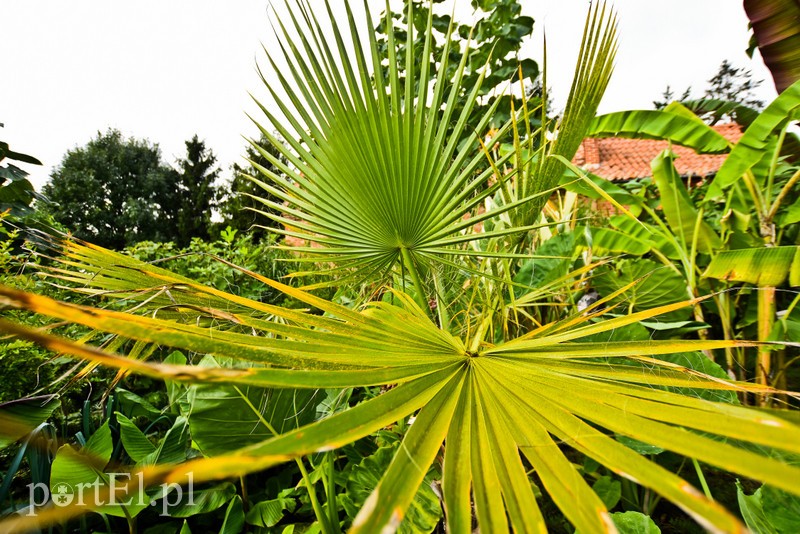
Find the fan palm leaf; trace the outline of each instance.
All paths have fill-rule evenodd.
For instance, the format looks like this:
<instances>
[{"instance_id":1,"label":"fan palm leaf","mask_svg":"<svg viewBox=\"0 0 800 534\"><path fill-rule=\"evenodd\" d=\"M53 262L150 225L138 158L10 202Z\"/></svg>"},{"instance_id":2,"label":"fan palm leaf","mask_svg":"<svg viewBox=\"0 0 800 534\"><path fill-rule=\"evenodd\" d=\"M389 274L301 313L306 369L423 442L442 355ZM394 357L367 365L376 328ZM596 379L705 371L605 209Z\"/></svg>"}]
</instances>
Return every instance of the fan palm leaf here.
<instances>
[{"instance_id":1,"label":"fan palm leaf","mask_svg":"<svg viewBox=\"0 0 800 534\"><path fill-rule=\"evenodd\" d=\"M393 32L389 32L388 64L382 63L375 36L369 30L365 52L349 2L344 2L348 17L347 28L335 22L326 1L333 37L328 39L307 2L301 1L296 9L287 8L289 23L277 22L280 51L266 51L271 74L263 77L274 106L288 119L284 121L266 104L260 107L283 141L262 126L258 126L289 162L261 151L285 176L261 167L257 182L284 205L263 198L264 204L283 215L264 213L285 226L275 231L321 245L304 251L336 261L338 271L352 267L364 276L380 278L399 263L411 271L422 269L465 242L493 237L470 231L471 225L516 208L538 213L562 171L559 161L549 160L540 177L526 176L513 200L475 219L475 208L502 187L513 174L490 186L488 180L513 153L486 169L485 157L476 147L497 107L493 105L475 125L466 123L480 95L482 74L473 87L463 87L468 53L464 53L452 79L429 72L431 61L414 62L419 45L414 24L408 25L405 66L397 62ZM599 5L589 16L571 103L552 153L572 157L595 110L610 73L615 47L615 20ZM451 24L441 57L432 58L439 74L448 71ZM538 214L505 231L504 235L525 233L538 222ZM431 58L432 17L429 13L421 57ZM467 93L458 114L454 113L457 95ZM514 118L500 130L509 131L518 119ZM391 25L391 12L387 4L385 25ZM408 20L414 20L413 3L409 4ZM483 250L475 253L491 256L497 251ZM472 138L459 147L459 139ZM462 220L472 214L471 222Z\"/></svg>"},{"instance_id":2,"label":"fan palm leaf","mask_svg":"<svg viewBox=\"0 0 800 534\"><path fill-rule=\"evenodd\" d=\"M255 471L298 456L338 448L400 419L416 415L400 451L352 526L356 533L397 527L420 484L444 443L443 486L448 529L455 532L469 532L473 499L479 522L485 530L543 531L544 523L530 485L523 456L563 514L582 532L614 531L608 511L569 460L570 449L589 456L619 474L667 497L709 529L740 531L739 521L688 483L614 439L618 434L654 445L800 494L800 471L776 458L800 452L800 427L773 414L676 393L673 389L766 392L769 388L717 379L658 358L664 354L740 347L747 342L694 340L594 342L584 340L697 302L689 301L597 322L603 315L576 316L497 344L473 337L459 338L437 327L411 297L393 291L395 303L377 302L355 311L250 272L253 276L324 315L272 306L225 293L98 247L72 242L67 249L73 272L80 273L87 287L116 281L113 295L152 304L160 286L173 288L171 307L179 309L182 297L201 303L207 315L247 328L247 332L208 327L186 317L131 313L69 304L7 288L0 289L3 305L21 308L134 340L236 359L245 366L229 368L177 365L138 360L2 320L0 329L87 361L162 379L192 383L214 382L258 387L339 388L367 385L395 385L383 394L304 427L223 455L147 470L148 479L158 484L164 477L193 471L196 481ZM30 529L35 517L2 528ZM150 288L150 294L130 291L137 284Z\"/></svg>"}]
</instances>

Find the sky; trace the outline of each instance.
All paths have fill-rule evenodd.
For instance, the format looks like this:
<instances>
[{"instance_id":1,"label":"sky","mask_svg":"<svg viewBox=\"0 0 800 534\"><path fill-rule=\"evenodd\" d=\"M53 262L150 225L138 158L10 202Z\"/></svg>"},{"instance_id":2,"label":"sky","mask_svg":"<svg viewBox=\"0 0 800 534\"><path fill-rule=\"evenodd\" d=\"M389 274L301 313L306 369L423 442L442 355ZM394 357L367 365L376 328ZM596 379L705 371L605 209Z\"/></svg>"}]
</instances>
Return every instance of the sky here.
<instances>
[{"instance_id":1,"label":"sky","mask_svg":"<svg viewBox=\"0 0 800 534\"><path fill-rule=\"evenodd\" d=\"M24 166L39 189L68 150L84 145L98 133L114 127L126 135L158 143L165 162L172 164L186 153L184 142L196 133L216 155L224 177L229 177L231 163L242 162L246 136L258 135L248 113L260 121L264 119L250 95L269 105L268 95L258 75L256 65L266 66L264 47L271 51L277 45L269 23L267 0L141 0L133 1L69 0L0 0L3 60L0 64L0 138L14 150L32 155L44 162L42 167ZM668 84L679 94L690 85L698 97L723 60L751 70L755 78L765 80L757 95L767 102L776 97L771 77L757 54L752 61L744 53L749 37L746 16L740 3L729 0L674 0L667 2L616 0L614 4L619 16L620 45L615 71L599 112L651 108ZM547 35L548 79L557 107L563 107L574 69L588 0L522 0L523 13L535 17L533 38L523 47L522 55L541 62L543 32ZM473 19L468 0L454 0L459 18L467 23ZM377 16L383 8L384 0L367 0ZM321 0L311 0L312 5L322 5Z\"/></svg>"}]
</instances>

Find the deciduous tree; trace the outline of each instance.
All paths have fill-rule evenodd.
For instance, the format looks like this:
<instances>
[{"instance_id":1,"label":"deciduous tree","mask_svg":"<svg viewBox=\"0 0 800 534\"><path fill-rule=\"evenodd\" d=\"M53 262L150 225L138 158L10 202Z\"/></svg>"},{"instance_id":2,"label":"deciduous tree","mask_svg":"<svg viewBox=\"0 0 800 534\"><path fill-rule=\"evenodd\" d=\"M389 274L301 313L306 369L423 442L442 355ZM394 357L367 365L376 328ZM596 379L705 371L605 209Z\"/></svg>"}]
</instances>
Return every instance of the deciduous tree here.
<instances>
[{"instance_id":1,"label":"deciduous tree","mask_svg":"<svg viewBox=\"0 0 800 534\"><path fill-rule=\"evenodd\" d=\"M145 140L126 138L117 130L110 129L105 133L100 133L85 146L69 150L60 164L53 171L48 182L43 188L43 192L53 203L42 207L51 213L55 220L69 228L76 236L106 247L118 249L143 240L170 240L175 222L166 208L175 201L175 176L162 164L158 146Z\"/></svg>"},{"instance_id":2,"label":"deciduous tree","mask_svg":"<svg viewBox=\"0 0 800 534\"><path fill-rule=\"evenodd\" d=\"M452 21L449 14L437 14L435 7L431 22L435 37L432 43L433 57L444 59L444 52L447 45L447 64L430 64L431 78L427 81L432 84L436 77L444 75L450 80L455 74L466 50L467 55L463 81L456 103L467 101L466 88L474 87L481 74L485 75L479 94L484 97L475 104L470 116L472 124L486 113L499 97L501 99L491 124L496 127L504 123L509 118L512 98L516 109L520 109L521 100L517 86L513 92L507 90L509 80L519 81L518 72L520 68L527 87L532 87L539 76L539 67L533 59L517 57L523 41L532 34L534 18L521 15L521 3L517 0L472 0L471 5L478 16L475 26ZM392 39L395 45L395 60L399 67L399 78L404 81L406 72L406 36L409 23L407 13L408 3L413 2L413 25L418 32L415 45L416 56L415 61L419 68L424 48L424 35L422 31L427 25L431 3L415 0L404 0L403 7L391 14L393 25ZM385 61L389 61L389 48L390 40L386 18L377 27L379 49ZM420 80L420 69L414 71L415 92ZM453 110L453 117L459 117L462 106L457 104ZM453 25L448 46L446 42L451 21ZM441 4L443 0L434 0L432 5Z\"/></svg>"}]
</instances>

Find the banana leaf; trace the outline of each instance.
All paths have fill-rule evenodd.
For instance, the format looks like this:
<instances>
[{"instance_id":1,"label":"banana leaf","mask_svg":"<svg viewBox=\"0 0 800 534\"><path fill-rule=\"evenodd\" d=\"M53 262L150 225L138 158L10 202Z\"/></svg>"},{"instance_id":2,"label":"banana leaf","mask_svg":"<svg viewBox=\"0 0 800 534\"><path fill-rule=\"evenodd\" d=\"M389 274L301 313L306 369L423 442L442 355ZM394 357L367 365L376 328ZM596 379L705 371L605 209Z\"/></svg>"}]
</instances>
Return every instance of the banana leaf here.
<instances>
[{"instance_id":1,"label":"banana leaf","mask_svg":"<svg viewBox=\"0 0 800 534\"><path fill-rule=\"evenodd\" d=\"M644 139L668 140L673 143L693 149L699 153L715 154L727 152L730 148L730 143L726 138L695 117L688 117L682 114L665 110L636 110L610 113L596 117L589 128L587 137L618 137Z\"/></svg>"},{"instance_id":2,"label":"banana leaf","mask_svg":"<svg viewBox=\"0 0 800 534\"><path fill-rule=\"evenodd\" d=\"M772 157L772 152L777 148L774 143L775 131L783 128L790 122L796 119L795 115L800 111L800 79L781 93L749 126L726 159L713 180L707 194L709 198L719 196L724 189L730 186L748 172L753 170L761 161Z\"/></svg>"},{"instance_id":3,"label":"banana leaf","mask_svg":"<svg viewBox=\"0 0 800 534\"><path fill-rule=\"evenodd\" d=\"M671 229L683 244L685 249L690 250L697 234L696 240L698 252L709 254L722 246L722 241L711 226L703 220L693 204L687 190L674 165L675 155L669 150L665 150L654 159L651 164L653 179L659 191L664 214Z\"/></svg>"},{"instance_id":4,"label":"banana leaf","mask_svg":"<svg viewBox=\"0 0 800 534\"><path fill-rule=\"evenodd\" d=\"M795 0L744 0L744 8L750 21L754 38L765 64L772 74L776 89L780 93L800 79L800 26L798 22L800 18L800 4Z\"/></svg>"},{"instance_id":5,"label":"banana leaf","mask_svg":"<svg viewBox=\"0 0 800 534\"><path fill-rule=\"evenodd\" d=\"M780 246L778 247L764 247L723 251L715 255L703 275L704 277L739 282L744 282L761 286L777 287L788 281L790 286L795 287L800 286L800 246Z\"/></svg>"}]
</instances>

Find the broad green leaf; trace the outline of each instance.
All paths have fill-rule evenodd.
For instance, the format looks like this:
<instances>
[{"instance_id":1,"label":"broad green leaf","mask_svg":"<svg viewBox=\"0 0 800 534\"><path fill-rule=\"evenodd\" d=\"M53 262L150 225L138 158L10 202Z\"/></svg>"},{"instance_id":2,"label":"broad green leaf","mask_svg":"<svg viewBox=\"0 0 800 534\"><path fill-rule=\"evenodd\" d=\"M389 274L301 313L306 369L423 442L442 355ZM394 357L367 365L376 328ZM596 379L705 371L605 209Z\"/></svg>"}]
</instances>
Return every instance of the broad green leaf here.
<instances>
[{"instance_id":1,"label":"broad green leaf","mask_svg":"<svg viewBox=\"0 0 800 534\"><path fill-rule=\"evenodd\" d=\"M800 527L800 497L779 490L769 485L764 485L760 489L762 496L762 505L764 513L777 532L781 534L797 532Z\"/></svg>"},{"instance_id":2,"label":"broad green leaf","mask_svg":"<svg viewBox=\"0 0 800 534\"><path fill-rule=\"evenodd\" d=\"M684 185L674 165L674 154L669 150L665 150L654 159L651 164L653 179L658 188L664 213L671 229L687 251L691 250L696 238L698 252L709 254L722 246L722 241L710 225L702 219L701 215L695 208Z\"/></svg>"},{"instance_id":3,"label":"broad green leaf","mask_svg":"<svg viewBox=\"0 0 800 534\"><path fill-rule=\"evenodd\" d=\"M161 411L156 408L149 402L140 396L134 393L118 387L114 391L114 396L121 412L128 417L146 417L151 420L153 420L161 416Z\"/></svg>"},{"instance_id":4,"label":"broad green leaf","mask_svg":"<svg viewBox=\"0 0 800 534\"><path fill-rule=\"evenodd\" d=\"M537 288L566 275L570 271L570 267L575 250L575 237L573 233L556 234L537 248L535 257L523 262L519 270L514 277L514 281L522 285ZM524 292L523 287L516 287L515 292L519 298Z\"/></svg>"},{"instance_id":5,"label":"broad green leaf","mask_svg":"<svg viewBox=\"0 0 800 534\"><path fill-rule=\"evenodd\" d=\"M611 514L611 516L617 529L620 534L659 534L662 532L651 518L639 512L631 511L627 512L619 512Z\"/></svg>"},{"instance_id":6,"label":"broad green leaf","mask_svg":"<svg viewBox=\"0 0 800 534\"><path fill-rule=\"evenodd\" d=\"M620 302L632 310L646 310L685 300L688 294L686 283L682 276L670 269L651 260L638 258L639 259L624 259L617 262L615 266L603 266L597 269L597 273L592 280L592 284L601 295L608 295L621 288L635 281L639 281L633 288L617 298L614 302ZM686 308L658 316L658 321L671 322L688 319L690 310Z\"/></svg>"},{"instance_id":7,"label":"broad green leaf","mask_svg":"<svg viewBox=\"0 0 800 534\"><path fill-rule=\"evenodd\" d=\"M793 287L800 286L800 247L794 246L779 246L723 251L715 255L703 275L704 277L739 282L745 282L761 286L779 286L787 282Z\"/></svg>"},{"instance_id":8,"label":"broad green leaf","mask_svg":"<svg viewBox=\"0 0 800 534\"><path fill-rule=\"evenodd\" d=\"M277 524L283 517L286 510L292 510L296 505L294 499L281 497L279 498L256 502L247 513L245 519L246 523L258 527L271 527Z\"/></svg>"},{"instance_id":9,"label":"broad green leaf","mask_svg":"<svg viewBox=\"0 0 800 534\"><path fill-rule=\"evenodd\" d=\"M605 475L596 480L592 487L595 492L601 499L608 510L613 509L619 501L621 497L621 482L609 476Z\"/></svg>"},{"instance_id":10,"label":"broad green leaf","mask_svg":"<svg viewBox=\"0 0 800 534\"><path fill-rule=\"evenodd\" d=\"M187 451L189 444L189 427L186 418L182 417L178 417L171 428L167 432L154 451L140 461L142 465L154 465L158 463L167 464L175 464L185 461L187 457Z\"/></svg>"},{"instance_id":11,"label":"broad green leaf","mask_svg":"<svg viewBox=\"0 0 800 534\"><path fill-rule=\"evenodd\" d=\"M618 185L606 179L587 172L586 178L596 186L591 188L584 180L577 179L572 173L568 172L561 178L560 185L566 190L578 193L582 196L598 200L604 198L598 192L595 187L600 189L617 202L625 206L634 206L642 203L642 199L632 194Z\"/></svg>"},{"instance_id":12,"label":"broad green leaf","mask_svg":"<svg viewBox=\"0 0 800 534\"><path fill-rule=\"evenodd\" d=\"M676 113L654 110L638 110L617 112L599 116L594 119L587 136L592 137L618 137L666 140L693 149L699 153L720 153L727 152L730 146L728 141L720 134L701 121Z\"/></svg>"},{"instance_id":13,"label":"broad green leaf","mask_svg":"<svg viewBox=\"0 0 800 534\"><path fill-rule=\"evenodd\" d=\"M170 500L169 513L170 517L184 518L206 513L216 510L223 506L236 496L237 489L233 483L229 482L225 482L200 490L195 490L191 492L187 491L182 492L180 500L174 504Z\"/></svg>"},{"instance_id":14,"label":"broad green leaf","mask_svg":"<svg viewBox=\"0 0 800 534\"><path fill-rule=\"evenodd\" d=\"M156 451L156 447L136 426L133 422L122 414L117 411L116 416L119 427L120 437L126 452L135 462L140 462L149 455Z\"/></svg>"},{"instance_id":15,"label":"broad green leaf","mask_svg":"<svg viewBox=\"0 0 800 534\"><path fill-rule=\"evenodd\" d=\"M666 450L660 447L653 446L635 439L622 435L616 435L615 438L621 443L635 451L639 454L646 455L651 455L660 454Z\"/></svg>"},{"instance_id":16,"label":"broad green leaf","mask_svg":"<svg viewBox=\"0 0 800 534\"><path fill-rule=\"evenodd\" d=\"M597 227L599 228L590 227L588 230L591 234L591 245L593 253L600 255L605 255L628 254L639 256L646 254L651 250L651 245L646 242L624 233L608 228Z\"/></svg>"},{"instance_id":17,"label":"broad green leaf","mask_svg":"<svg viewBox=\"0 0 800 534\"><path fill-rule=\"evenodd\" d=\"M659 252L668 258L675 260L681 257L673 242L664 235L664 231L661 227L640 221L633 221L628 216L616 215L609 220L611 226L620 232L633 238L649 243L654 250Z\"/></svg>"},{"instance_id":18,"label":"broad green leaf","mask_svg":"<svg viewBox=\"0 0 800 534\"><path fill-rule=\"evenodd\" d=\"M36 397L29 397L0 404L0 442L0 449L5 448L33 430L39 425L48 419L53 412L61 403L55 395L45 395Z\"/></svg>"},{"instance_id":19,"label":"broad green leaf","mask_svg":"<svg viewBox=\"0 0 800 534\"><path fill-rule=\"evenodd\" d=\"M185 400L181 402L181 413L187 417L193 440L206 455L218 455L251 444L261 442L277 433L283 433L313 421L323 394L322 390L270 389L203 384L190 387ZM209 365L219 365L211 359Z\"/></svg>"},{"instance_id":20,"label":"broad green leaf","mask_svg":"<svg viewBox=\"0 0 800 534\"><path fill-rule=\"evenodd\" d=\"M794 203L787 207L783 213L779 216L778 221L780 226L786 226L800 222L800 197Z\"/></svg>"},{"instance_id":21,"label":"broad green leaf","mask_svg":"<svg viewBox=\"0 0 800 534\"><path fill-rule=\"evenodd\" d=\"M105 474L104 469L111 457L113 447L111 431L107 420L89 439L79 451L67 444L60 447L52 464L50 484L51 497L57 506L78 505L117 517L134 516L149 506L150 498L139 490L138 480L126 474L120 473ZM123 496L116 496L121 489Z\"/></svg>"},{"instance_id":22,"label":"broad green leaf","mask_svg":"<svg viewBox=\"0 0 800 534\"><path fill-rule=\"evenodd\" d=\"M346 508L351 518L355 517L359 509L366 501L378 485L383 475L399 447L380 447L374 454L365 458L348 473L347 480L347 495L349 499ZM438 498L431 488L432 476L426 476L425 480L416 493L397 531L401 533L424 532L432 532L439 523L441 516L441 507ZM358 506L353 510L347 509L351 506Z\"/></svg>"},{"instance_id":23,"label":"broad green leaf","mask_svg":"<svg viewBox=\"0 0 800 534\"><path fill-rule=\"evenodd\" d=\"M220 527L219 534L239 534L244 526L245 522L242 499L239 495L235 495L228 504L222 526Z\"/></svg>"},{"instance_id":24,"label":"broad green leaf","mask_svg":"<svg viewBox=\"0 0 800 534\"><path fill-rule=\"evenodd\" d=\"M722 379L727 379L728 375L725 370L704 354L699 352L685 352L661 356L659 358L666 361L678 364L693 370L698 371L706 375ZM733 391L714 391L706 389L676 388L672 391L685 395L693 395L708 400L735 404L739 403L737 396Z\"/></svg>"},{"instance_id":25,"label":"broad green leaf","mask_svg":"<svg viewBox=\"0 0 800 534\"><path fill-rule=\"evenodd\" d=\"M767 152L770 146L770 142L774 137L774 132L793 119L793 115L800 109L800 80L796 80L784 90L748 127L720 168L715 177L707 194L710 197L718 196L722 190L730 186L753 168L766 157L770 158L771 154Z\"/></svg>"},{"instance_id":26,"label":"broad green leaf","mask_svg":"<svg viewBox=\"0 0 800 534\"><path fill-rule=\"evenodd\" d=\"M771 341L777 341L800 342L800 322L783 318L775 323L772 330L769 335L768 340Z\"/></svg>"},{"instance_id":27,"label":"broad green leaf","mask_svg":"<svg viewBox=\"0 0 800 534\"><path fill-rule=\"evenodd\" d=\"M186 389L183 384L177 382L166 380L165 383L170 409L173 413L178 411L178 403L186 393ZM163 360L163 364L185 366L187 363L187 358L179 351L173 351Z\"/></svg>"},{"instance_id":28,"label":"broad green leaf","mask_svg":"<svg viewBox=\"0 0 800 534\"><path fill-rule=\"evenodd\" d=\"M738 504L743 518L749 529L756 534L777 534L777 530L772 525L769 519L763 509L763 500L762 493L763 487L755 491L753 495L746 495L738 479L736 482Z\"/></svg>"}]
</instances>

